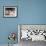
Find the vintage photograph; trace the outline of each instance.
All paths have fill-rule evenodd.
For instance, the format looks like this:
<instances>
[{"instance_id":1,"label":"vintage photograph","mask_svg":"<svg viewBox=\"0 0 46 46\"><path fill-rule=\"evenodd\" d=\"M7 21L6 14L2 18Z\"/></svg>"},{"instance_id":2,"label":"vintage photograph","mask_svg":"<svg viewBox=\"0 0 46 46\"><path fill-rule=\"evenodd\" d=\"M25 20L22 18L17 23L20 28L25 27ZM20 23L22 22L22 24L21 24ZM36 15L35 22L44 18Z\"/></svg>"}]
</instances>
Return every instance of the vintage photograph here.
<instances>
[{"instance_id":1,"label":"vintage photograph","mask_svg":"<svg viewBox=\"0 0 46 46\"><path fill-rule=\"evenodd\" d=\"M17 7L13 6L4 6L4 17L16 17L17 15Z\"/></svg>"},{"instance_id":2,"label":"vintage photograph","mask_svg":"<svg viewBox=\"0 0 46 46\"><path fill-rule=\"evenodd\" d=\"M19 25L18 29L20 32L20 42L21 40L25 40L38 41L46 41L46 25L28 25L24 24L26 25ZM20 28L20 29L19 30L19 28ZM19 32L18 31L18 33L19 33Z\"/></svg>"}]
</instances>

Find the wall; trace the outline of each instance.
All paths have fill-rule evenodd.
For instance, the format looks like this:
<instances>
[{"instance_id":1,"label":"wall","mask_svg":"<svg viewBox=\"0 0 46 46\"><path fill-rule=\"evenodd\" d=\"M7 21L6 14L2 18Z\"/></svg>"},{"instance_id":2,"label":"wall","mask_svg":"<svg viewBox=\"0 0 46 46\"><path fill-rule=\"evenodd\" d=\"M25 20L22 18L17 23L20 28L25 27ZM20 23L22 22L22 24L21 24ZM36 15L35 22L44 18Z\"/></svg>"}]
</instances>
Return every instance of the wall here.
<instances>
[{"instance_id":1,"label":"wall","mask_svg":"<svg viewBox=\"0 0 46 46\"><path fill-rule=\"evenodd\" d=\"M17 35L17 31L18 33L17 28L18 18L3 18L3 6L17 6L18 5L17 2L19 0L0 0L0 44L7 44L9 42L8 38L8 34L11 32L16 32L16 36ZM18 39L17 41L18 37L15 42L18 43Z\"/></svg>"},{"instance_id":2,"label":"wall","mask_svg":"<svg viewBox=\"0 0 46 46\"><path fill-rule=\"evenodd\" d=\"M20 0L18 6L19 4L19 16L20 20L19 18L20 22L18 23L25 24L46 24L46 20L45 22L46 16L46 0Z\"/></svg>"},{"instance_id":3,"label":"wall","mask_svg":"<svg viewBox=\"0 0 46 46\"><path fill-rule=\"evenodd\" d=\"M13 31L16 32L17 35L18 30L17 29L17 25L20 24L46 24L46 0L0 0L0 44L7 44L8 42L7 35L8 37L9 32L12 32L10 31L14 32ZM18 16L15 18L3 18L3 6L13 6L11 5L16 6L18 6ZM16 39L16 44L18 42Z\"/></svg>"}]
</instances>

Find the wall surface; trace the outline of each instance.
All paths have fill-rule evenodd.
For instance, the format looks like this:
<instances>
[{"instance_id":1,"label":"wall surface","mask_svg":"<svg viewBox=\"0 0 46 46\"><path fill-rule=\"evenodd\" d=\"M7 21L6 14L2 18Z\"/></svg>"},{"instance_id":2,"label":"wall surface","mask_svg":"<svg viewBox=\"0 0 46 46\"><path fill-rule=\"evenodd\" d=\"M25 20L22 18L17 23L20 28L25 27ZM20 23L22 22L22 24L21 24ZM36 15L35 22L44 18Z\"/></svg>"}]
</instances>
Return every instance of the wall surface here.
<instances>
[{"instance_id":1,"label":"wall surface","mask_svg":"<svg viewBox=\"0 0 46 46\"><path fill-rule=\"evenodd\" d=\"M8 37L9 33L12 32L16 32L16 36L17 35L17 31L18 33L17 28L18 18L3 18L3 6L17 6L17 1L19 0L0 0L0 44L7 44L9 42ZM18 39L17 37L15 42L18 43L18 42L17 38Z\"/></svg>"},{"instance_id":2,"label":"wall surface","mask_svg":"<svg viewBox=\"0 0 46 46\"><path fill-rule=\"evenodd\" d=\"M46 24L46 0L19 0L18 2L19 8L18 6L19 12L18 10L19 19L19 23L24 24Z\"/></svg>"},{"instance_id":3,"label":"wall surface","mask_svg":"<svg viewBox=\"0 0 46 46\"><path fill-rule=\"evenodd\" d=\"M46 0L0 0L0 44L7 44L8 43L8 39L7 39L9 32L16 32L17 35L18 30L17 25L20 24L46 24ZM3 18L3 6L18 6L18 16L15 18ZM17 43L18 43L17 39L18 39L17 37L16 42Z\"/></svg>"}]
</instances>

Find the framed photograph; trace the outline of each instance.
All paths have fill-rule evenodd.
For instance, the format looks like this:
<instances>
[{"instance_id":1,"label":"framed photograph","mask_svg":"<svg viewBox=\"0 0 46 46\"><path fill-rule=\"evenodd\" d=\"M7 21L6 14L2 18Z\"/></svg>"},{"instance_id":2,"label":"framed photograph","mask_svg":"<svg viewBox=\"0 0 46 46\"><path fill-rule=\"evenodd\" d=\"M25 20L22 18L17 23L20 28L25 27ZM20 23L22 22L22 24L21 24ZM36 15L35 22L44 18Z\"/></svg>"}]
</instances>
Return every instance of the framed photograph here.
<instances>
[{"instance_id":1,"label":"framed photograph","mask_svg":"<svg viewBox=\"0 0 46 46\"><path fill-rule=\"evenodd\" d=\"M17 7L15 6L4 6L4 17L17 17Z\"/></svg>"},{"instance_id":2,"label":"framed photograph","mask_svg":"<svg viewBox=\"0 0 46 46\"><path fill-rule=\"evenodd\" d=\"M20 42L25 40L28 41L26 40L37 41L46 41L46 25L44 24L19 24L18 27L18 42Z\"/></svg>"}]
</instances>

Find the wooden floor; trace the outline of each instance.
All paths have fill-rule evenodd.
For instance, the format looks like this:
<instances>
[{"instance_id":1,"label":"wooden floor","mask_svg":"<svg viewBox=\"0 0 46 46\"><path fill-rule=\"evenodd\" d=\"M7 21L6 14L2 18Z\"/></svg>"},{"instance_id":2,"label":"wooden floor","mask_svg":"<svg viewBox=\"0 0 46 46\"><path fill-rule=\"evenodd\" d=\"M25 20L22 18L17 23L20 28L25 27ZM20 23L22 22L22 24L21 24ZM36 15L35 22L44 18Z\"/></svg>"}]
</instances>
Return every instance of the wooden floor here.
<instances>
[{"instance_id":1,"label":"wooden floor","mask_svg":"<svg viewBox=\"0 0 46 46\"><path fill-rule=\"evenodd\" d=\"M25 41L27 40L21 40L19 46L46 46L46 42L42 41L35 41L33 42L30 40Z\"/></svg>"},{"instance_id":2,"label":"wooden floor","mask_svg":"<svg viewBox=\"0 0 46 46\"><path fill-rule=\"evenodd\" d=\"M19 44L18 43L13 46L46 46L46 42L40 41L36 41L32 42L31 40L25 41L27 40L21 40ZM8 46L8 44L0 44L0 46Z\"/></svg>"}]
</instances>

